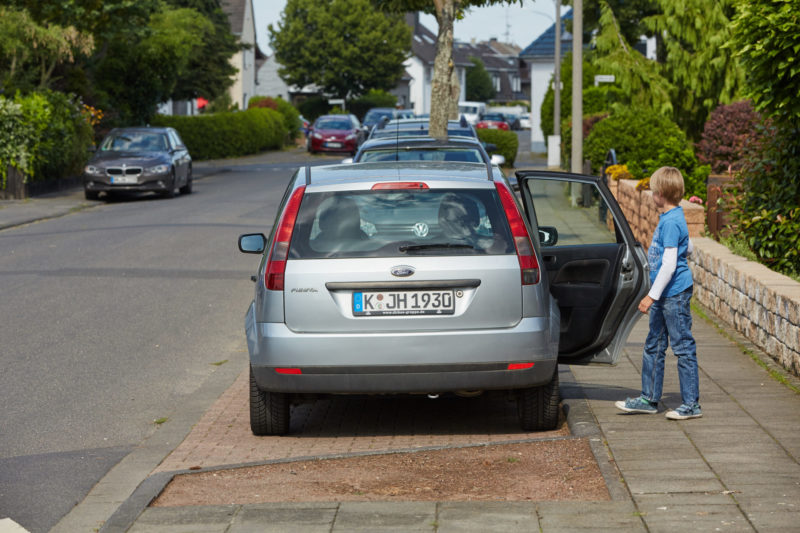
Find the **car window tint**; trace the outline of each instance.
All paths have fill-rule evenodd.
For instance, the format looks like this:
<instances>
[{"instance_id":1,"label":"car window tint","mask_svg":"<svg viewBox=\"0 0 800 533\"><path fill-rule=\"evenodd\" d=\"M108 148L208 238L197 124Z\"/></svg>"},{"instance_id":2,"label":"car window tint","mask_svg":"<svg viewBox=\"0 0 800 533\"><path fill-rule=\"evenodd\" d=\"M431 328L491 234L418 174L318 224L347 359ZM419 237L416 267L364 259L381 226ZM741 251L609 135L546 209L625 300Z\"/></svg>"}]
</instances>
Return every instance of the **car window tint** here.
<instances>
[{"instance_id":1,"label":"car window tint","mask_svg":"<svg viewBox=\"0 0 800 533\"><path fill-rule=\"evenodd\" d=\"M111 135L105 139L101 146L101 150L106 151L165 151L168 147L166 136L160 133L140 132L125 132L119 134Z\"/></svg>"},{"instance_id":2,"label":"car window tint","mask_svg":"<svg viewBox=\"0 0 800 533\"><path fill-rule=\"evenodd\" d=\"M431 189L408 191L358 191L310 193L304 197L294 230L290 251L290 258L297 259L363 257L406 257L410 255L477 255L514 253L514 247L503 211L494 189Z\"/></svg>"},{"instance_id":3,"label":"car window tint","mask_svg":"<svg viewBox=\"0 0 800 533\"><path fill-rule=\"evenodd\" d=\"M358 161L359 162L394 161L449 161L479 163L484 163L479 151L475 149L434 149L410 150L401 148L399 150L387 148L387 149L364 151Z\"/></svg>"},{"instance_id":4,"label":"car window tint","mask_svg":"<svg viewBox=\"0 0 800 533\"><path fill-rule=\"evenodd\" d=\"M346 130L352 129L352 125L349 119L345 119L341 120L326 120L318 122L316 126L317 129Z\"/></svg>"},{"instance_id":5,"label":"car window tint","mask_svg":"<svg viewBox=\"0 0 800 533\"><path fill-rule=\"evenodd\" d=\"M528 179L525 183L529 189L534 205L537 226L554 226L558 232L557 246L616 243L618 240L612 216L595 185L576 182L539 179Z\"/></svg>"}]
</instances>

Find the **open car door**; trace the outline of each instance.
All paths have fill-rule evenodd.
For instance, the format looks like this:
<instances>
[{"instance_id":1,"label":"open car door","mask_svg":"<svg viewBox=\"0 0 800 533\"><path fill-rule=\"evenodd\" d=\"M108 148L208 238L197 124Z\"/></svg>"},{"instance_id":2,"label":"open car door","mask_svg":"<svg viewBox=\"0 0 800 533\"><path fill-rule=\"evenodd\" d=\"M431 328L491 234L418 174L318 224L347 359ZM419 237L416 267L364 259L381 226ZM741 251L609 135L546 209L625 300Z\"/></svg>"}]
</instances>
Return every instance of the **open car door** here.
<instances>
[{"instance_id":1,"label":"open car door","mask_svg":"<svg viewBox=\"0 0 800 533\"><path fill-rule=\"evenodd\" d=\"M552 296L556 299L561 315L559 347L559 363L584 364L593 363L616 364L620 358L623 346L634 324L642 315L637 308L639 301L649 292L650 285L646 252L635 239L621 210L606 184L598 177L547 171L517 171L516 175L523 204L534 235L539 236L537 246Z\"/></svg>"}]
</instances>

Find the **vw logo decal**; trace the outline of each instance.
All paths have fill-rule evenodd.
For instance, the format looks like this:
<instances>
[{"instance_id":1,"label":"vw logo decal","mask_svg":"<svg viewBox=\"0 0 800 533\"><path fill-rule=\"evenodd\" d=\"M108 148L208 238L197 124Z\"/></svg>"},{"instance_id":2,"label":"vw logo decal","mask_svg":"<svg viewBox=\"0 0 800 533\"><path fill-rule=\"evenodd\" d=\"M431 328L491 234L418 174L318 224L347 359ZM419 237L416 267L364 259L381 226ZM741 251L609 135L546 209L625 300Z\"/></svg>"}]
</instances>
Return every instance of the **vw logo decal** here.
<instances>
[{"instance_id":1,"label":"vw logo decal","mask_svg":"<svg viewBox=\"0 0 800 533\"><path fill-rule=\"evenodd\" d=\"M415 269L413 267L405 265L398 265L400 266L395 266L390 269L390 273L394 276L399 277L407 277L412 275L415 273Z\"/></svg>"},{"instance_id":2,"label":"vw logo decal","mask_svg":"<svg viewBox=\"0 0 800 533\"><path fill-rule=\"evenodd\" d=\"M416 236L420 237L424 237L428 235L429 231L429 227L426 223L422 222L417 222L413 227L413 231Z\"/></svg>"}]
</instances>

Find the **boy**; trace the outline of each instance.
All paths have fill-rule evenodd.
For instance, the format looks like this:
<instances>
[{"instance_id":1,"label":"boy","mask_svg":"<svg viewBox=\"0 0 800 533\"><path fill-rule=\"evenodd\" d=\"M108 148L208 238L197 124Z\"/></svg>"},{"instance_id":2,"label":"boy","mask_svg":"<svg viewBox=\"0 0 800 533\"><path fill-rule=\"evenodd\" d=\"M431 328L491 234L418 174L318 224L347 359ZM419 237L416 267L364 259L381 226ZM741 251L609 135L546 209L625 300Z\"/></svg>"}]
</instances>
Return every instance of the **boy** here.
<instances>
[{"instance_id":1,"label":"boy","mask_svg":"<svg viewBox=\"0 0 800 533\"><path fill-rule=\"evenodd\" d=\"M690 302L693 290L693 282L686 258L691 249L687 226L682 208L677 206L684 194L684 180L679 170L673 167L662 167L653 173L650 182L654 202L661 212L648 253L650 269L651 289L638 305L640 312L649 313L649 332L644 346L642 368L642 396L615 402L615 406L624 412L655 414L662 394L666 349L671 341L673 353L677 356L682 405L666 413L666 419L681 420L702 417L699 402L699 382L695 340L692 336Z\"/></svg>"}]
</instances>

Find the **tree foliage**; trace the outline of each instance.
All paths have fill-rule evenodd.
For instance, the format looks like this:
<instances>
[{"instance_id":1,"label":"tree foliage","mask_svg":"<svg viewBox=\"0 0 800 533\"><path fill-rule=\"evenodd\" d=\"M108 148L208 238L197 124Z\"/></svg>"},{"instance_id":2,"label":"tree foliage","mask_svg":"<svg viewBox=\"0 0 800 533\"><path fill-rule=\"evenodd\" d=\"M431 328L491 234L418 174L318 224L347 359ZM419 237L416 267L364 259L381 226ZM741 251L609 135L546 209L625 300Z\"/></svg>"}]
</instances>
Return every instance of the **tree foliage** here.
<instances>
[{"instance_id":1,"label":"tree foliage","mask_svg":"<svg viewBox=\"0 0 800 533\"><path fill-rule=\"evenodd\" d=\"M26 11L12 8L0 7L0 86L8 91L19 90L27 91L37 88L43 89L49 86L55 68L60 64L74 62L79 55L88 55L94 49L94 41L91 35L82 33L72 26L60 26L56 24L39 25Z\"/></svg>"},{"instance_id":2,"label":"tree foliage","mask_svg":"<svg viewBox=\"0 0 800 533\"><path fill-rule=\"evenodd\" d=\"M734 14L733 0L657 0L661 12L644 20L644 24L663 41L662 74L670 83L670 96L674 112L673 118L691 139L698 139L703 131L703 126L710 112L720 104L730 103L737 96L743 80L743 73L732 53L725 45L731 38L731 19Z\"/></svg>"},{"instance_id":3,"label":"tree foliage","mask_svg":"<svg viewBox=\"0 0 800 533\"><path fill-rule=\"evenodd\" d=\"M763 111L777 120L791 122L796 128L800 120L800 99L797 94L800 82L800 0L739 0L737 4L738 13L733 19L733 34L730 48L735 51L747 74L747 95L752 99L757 110Z\"/></svg>"},{"instance_id":4,"label":"tree foliage","mask_svg":"<svg viewBox=\"0 0 800 533\"><path fill-rule=\"evenodd\" d=\"M643 23L644 19L659 12L657 0L605 0L583 0L583 31L586 36L601 28L602 4L608 4L619 22L621 32L627 43L636 43L642 35L651 35L651 30ZM567 20L568 31L572 31L572 20ZM563 5L572 5L571 0L561 0Z\"/></svg>"},{"instance_id":5,"label":"tree foliage","mask_svg":"<svg viewBox=\"0 0 800 533\"><path fill-rule=\"evenodd\" d=\"M212 100L226 92L233 82L233 77L237 72L235 67L230 63L230 58L242 47L230 30L230 24L226 15L221 9L219 0L168 0L169 4L176 8L191 8L204 16L211 22L211 26L204 26L200 45L191 50L187 66L183 74L179 76L171 96L175 100L193 99L199 96Z\"/></svg>"},{"instance_id":6,"label":"tree foliage","mask_svg":"<svg viewBox=\"0 0 800 533\"><path fill-rule=\"evenodd\" d=\"M189 63L194 49L202 44L202 38L210 29L212 23L193 9L171 9L154 13L150 18L148 35L137 43L128 43L115 40L109 43L109 52L104 60L98 65L96 73L96 89L105 94L113 102L124 123L144 124L152 117L158 104L168 100L177 86L178 79L187 75Z\"/></svg>"},{"instance_id":7,"label":"tree foliage","mask_svg":"<svg viewBox=\"0 0 800 533\"><path fill-rule=\"evenodd\" d=\"M457 105L460 92L460 88L454 63L452 59L453 45L453 26L456 19L462 18L465 10L472 7L482 7L494 4L505 3L509 4L518 2L522 5L522 0L371 0L374 4L384 11L399 13L414 11L421 11L435 15L438 24L437 41L431 92L430 135L437 138L447 138L447 120L457 118Z\"/></svg>"},{"instance_id":8,"label":"tree foliage","mask_svg":"<svg viewBox=\"0 0 800 533\"><path fill-rule=\"evenodd\" d=\"M473 101L485 102L494 98L496 92L492 80L483 63L479 58L473 57L469 59L473 66L467 68L465 81L466 87L466 100Z\"/></svg>"},{"instance_id":9,"label":"tree foliage","mask_svg":"<svg viewBox=\"0 0 800 533\"><path fill-rule=\"evenodd\" d=\"M634 106L653 109L667 116L672 115L673 107L671 96L674 90L671 83L662 75L658 63L647 59L630 45L622 34L618 20L607 2L601 2L601 15L600 19L601 29L596 39L597 50L596 67L604 74L614 74L615 84L621 88Z\"/></svg>"},{"instance_id":10,"label":"tree foliage","mask_svg":"<svg viewBox=\"0 0 800 533\"><path fill-rule=\"evenodd\" d=\"M279 74L288 85L305 86L313 83L328 93L344 98L359 96L371 89L392 89L403 75L403 63L410 50L411 41L410 30L400 16L375 11L369 0L332 0L328 2L313 0L288 0L277 26L269 25L270 44L280 65Z\"/></svg>"}]
</instances>

